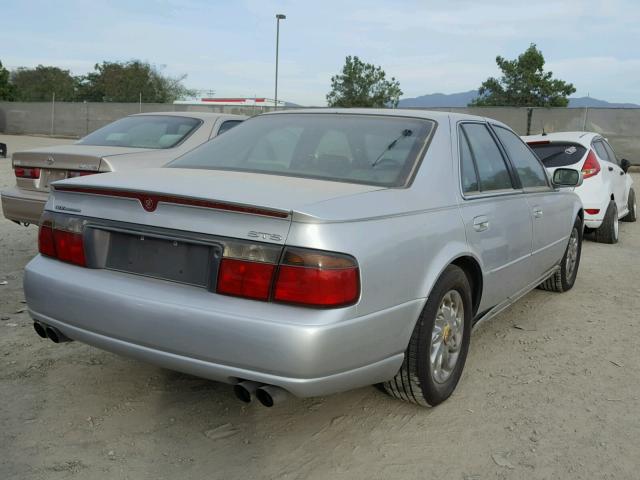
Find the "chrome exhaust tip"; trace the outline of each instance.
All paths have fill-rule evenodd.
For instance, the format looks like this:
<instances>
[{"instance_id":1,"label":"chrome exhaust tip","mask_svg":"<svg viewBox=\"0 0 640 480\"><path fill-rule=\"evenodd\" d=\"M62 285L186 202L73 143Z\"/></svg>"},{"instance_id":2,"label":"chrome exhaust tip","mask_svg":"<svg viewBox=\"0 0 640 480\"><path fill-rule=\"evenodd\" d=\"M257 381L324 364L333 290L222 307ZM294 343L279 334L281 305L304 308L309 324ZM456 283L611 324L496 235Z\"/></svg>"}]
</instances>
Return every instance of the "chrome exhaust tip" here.
<instances>
[{"instance_id":1,"label":"chrome exhaust tip","mask_svg":"<svg viewBox=\"0 0 640 480\"><path fill-rule=\"evenodd\" d=\"M233 389L236 397L241 401L245 403L250 403L253 399L255 395L257 390L262 384L256 382L248 381L243 381L234 385Z\"/></svg>"},{"instance_id":2,"label":"chrome exhaust tip","mask_svg":"<svg viewBox=\"0 0 640 480\"><path fill-rule=\"evenodd\" d=\"M46 332L46 336L52 341L57 344L60 343L69 342L73 340L69 338L57 329L56 327L46 326L45 330Z\"/></svg>"},{"instance_id":3,"label":"chrome exhaust tip","mask_svg":"<svg viewBox=\"0 0 640 480\"><path fill-rule=\"evenodd\" d=\"M47 338L47 335L46 330L44 326L38 322L34 322L33 327L36 333L42 338Z\"/></svg>"},{"instance_id":4,"label":"chrome exhaust tip","mask_svg":"<svg viewBox=\"0 0 640 480\"><path fill-rule=\"evenodd\" d=\"M274 406L275 404L280 403L285 400L288 396L288 392L285 390L279 387L271 385L266 385L258 388L256 392L256 396L262 405L269 408Z\"/></svg>"}]
</instances>

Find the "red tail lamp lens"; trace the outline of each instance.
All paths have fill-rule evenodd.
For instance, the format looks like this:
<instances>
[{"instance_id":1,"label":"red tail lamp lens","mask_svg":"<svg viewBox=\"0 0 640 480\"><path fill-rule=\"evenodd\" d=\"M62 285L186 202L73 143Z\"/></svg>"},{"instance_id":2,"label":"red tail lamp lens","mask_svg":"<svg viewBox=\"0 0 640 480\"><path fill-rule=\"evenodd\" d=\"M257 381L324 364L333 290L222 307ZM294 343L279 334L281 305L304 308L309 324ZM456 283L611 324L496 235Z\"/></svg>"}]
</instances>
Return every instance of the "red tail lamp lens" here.
<instances>
[{"instance_id":1,"label":"red tail lamp lens","mask_svg":"<svg viewBox=\"0 0 640 480\"><path fill-rule=\"evenodd\" d=\"M77 233L54 229L53 234L55 248L58 259L67 262L82 266L86 266L86 261L84 251L83 238L81 234Z\"/></svg>"},{"instance_id":2,"label":"red tail lamp lens","mask_svg":"<svg viewBox=\"0 0 640 480\"><path fill-rule=\"evenodd\" d=\"M316 268L289 266L281 266L279 272L274 295L274 300L282 302L308 305L322 307L332 307L350 304L356 300L358 295L358 269L354 268L325 270Z\"/></svg>"},{"instance_id":3,"label":"red tail lamp lens","mask_svg":"<svg viewBox=\"0 0 640 480\"><path fill-rule=\"evenodd\" d=\"M589 150L587 157L583 165L582 170L583 178L586 179L592 177L596 175L600 172L601 168L599 163L593 151L594 150Z\"/></svg>"},{"instance_id":4,"label":"red tail lamp lens","mask_svg":"<svg viewBox=\"0 0 640 480\"><path fill-rule=\"evenodd\" d=\"M17 178L40 179L40 168L20 167L15 167L14 170L15 175Z\"/></svg>"},{"instance_id":5,"label":"red tail lamp lens","mask_svg":"<svg viewBox=\"0 0 640 480\"><path fill-rule=\"evenodd\" d=\"M71 178L81 177L84 176L91 175L99 173L100 172L90 171L69 171L68 173L68 177Z\"/></svg>"},{"instance_id":6,"label":"red tail lamp lens","mask_svg":"<svg viewBox=\"0 0 640 480\"><path fill-rule=\"evenodd\" d=\"M275 265L266 263L228 258L224 258L221 262L218 276L217 289L217 293L268 301Z\"/></svg>"},{"instance_id":7,"label":"red tail lamp lens","mask_svg":"<svg viewBox=\"0 0 640 480\"><path fill-rule=\"evenodd\" d=\"M585 212L590 215L595 215L599 213L600 211L600 209L585 209Z\"/></svg>"},{"instance_id":8,"label":"red tail lamp lens","mask_svg":"<svg viewBox=\"0 0 640 480\"><path fill-rule=\"evenodd\" d=\"M352 258L338 254L329 254L299 249L288 249L285 253L277 277L274 294L274 301L320 307L334 307L343 306L355 303L359 295L359 272L356 262Z\"/></svg>"},{"instance_id":9,"label":"red tail lamp lens","mask_svg":"<svg viewBox=\"0 0 640 480\"><path fill-rule=\"evenodd\" d=\"M54 243L53 230L51 224L46 224L44 223L40 226L39 231L38 240L39 252L44 255L52 257L56 256L55 244Z\"/></svg>"}]
</instances>

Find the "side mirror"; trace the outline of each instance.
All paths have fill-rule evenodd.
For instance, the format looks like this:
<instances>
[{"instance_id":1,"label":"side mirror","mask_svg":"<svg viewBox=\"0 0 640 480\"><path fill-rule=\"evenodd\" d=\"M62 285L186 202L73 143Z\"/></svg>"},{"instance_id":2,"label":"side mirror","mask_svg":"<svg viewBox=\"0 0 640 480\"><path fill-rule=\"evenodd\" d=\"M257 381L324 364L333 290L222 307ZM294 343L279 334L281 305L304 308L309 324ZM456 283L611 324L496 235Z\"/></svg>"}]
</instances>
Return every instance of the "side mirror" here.
<instances>
[{"instance_id":1,"label":"side mirror","mask_svg":"<svg viewBox=\"0 0 640 480\"><path fill-rule=\"evenodd\" d=\"M631 162L630 161L626 159L622 159L620 163L620 166L626 174L631 166Z\"/></svg>"},{"instance_id":2,"label":"side mirror","mask_svg":"<svg viewBox=\"0 0 640 480\"><path fill-rule=\"evenodd\" d=\"M0 143L0 157L5 158L6 158L7 154L7 147L5 143Z\"/></svg>"},{"instance_id":3,"label":"side mirror","mask_svg":"<svg viewBox=\"0 0 640 480\"><path fill-rule=\"evenodd\" d=\"M567 168L557 168L553 173L552 182L555 188L576 187L582 185L583 179L582 173L578 170Z\"/></svg>"}]
</instances>

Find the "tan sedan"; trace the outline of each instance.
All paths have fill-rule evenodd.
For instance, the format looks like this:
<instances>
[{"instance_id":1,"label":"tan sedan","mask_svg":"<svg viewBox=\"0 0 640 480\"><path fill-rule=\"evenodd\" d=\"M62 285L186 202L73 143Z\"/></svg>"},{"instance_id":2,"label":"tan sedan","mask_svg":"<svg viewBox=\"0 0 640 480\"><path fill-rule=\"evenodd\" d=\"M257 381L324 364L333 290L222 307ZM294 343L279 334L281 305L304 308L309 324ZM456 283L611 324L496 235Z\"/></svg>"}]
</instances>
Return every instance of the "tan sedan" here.
<instances>
[{"instance_id":1,"label":"tan sedan","mask_svg":"<svg viewBox=\"0 0 640 480\"><path fill-rule=\"evenodd\" d=\"M238 115L197 112L159 112L132 115L116 121L97 130L73 144L54 146L13 153L12 162L16 178L16 187L0 192L3 213L5 217L17 223L37 225L48 197L51 183L62 179L107 172L141 168L160 167L190 150L242 122L247 117Z\"/></svg>"}]
</instances>

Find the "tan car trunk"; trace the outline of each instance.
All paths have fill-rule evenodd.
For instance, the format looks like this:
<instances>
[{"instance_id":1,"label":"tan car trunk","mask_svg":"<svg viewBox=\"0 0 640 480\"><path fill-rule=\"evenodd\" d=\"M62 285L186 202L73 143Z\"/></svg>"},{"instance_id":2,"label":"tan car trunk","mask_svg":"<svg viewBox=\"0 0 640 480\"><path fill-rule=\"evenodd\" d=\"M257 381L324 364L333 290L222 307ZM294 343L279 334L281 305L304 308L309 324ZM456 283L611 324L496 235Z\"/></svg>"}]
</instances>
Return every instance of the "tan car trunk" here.
<instances>
[{"instance_id":1,"label":"tan car trunk","mask_svg":"<svg viewBox=\"0 0 640 480\"><path fill-rule=\"evenodd\" d=\"M108 164L102 160L103 157L144 151L144 149L134 149L121 147L71 145L63 145L21 152L16 152L13 156L13 166L34 167L41 168L39 179L29 179L17 178L17 187L29 190L48 192L52 182L71 177L70 172L77 172L81 174L87 174L110 171Z\"/></svg>"}]
</instances>

